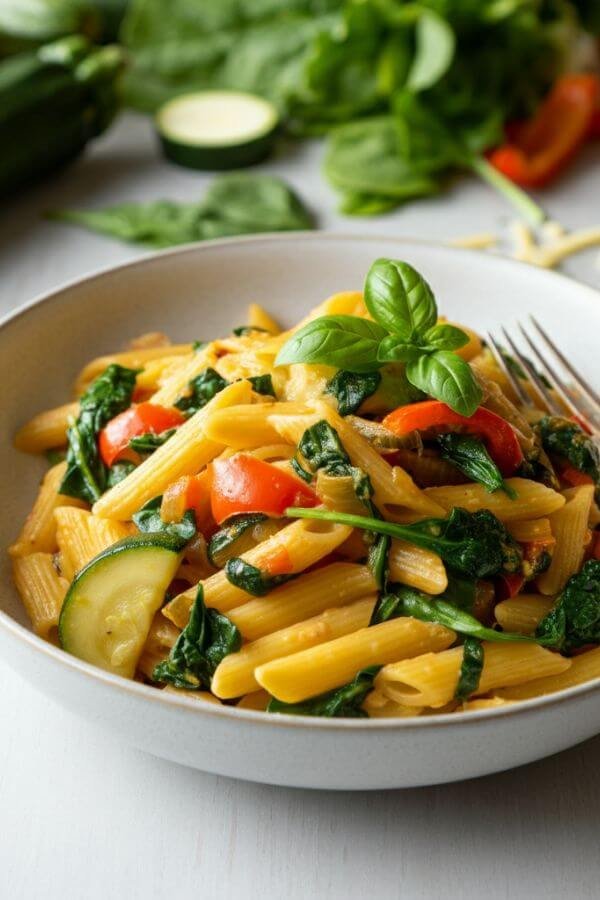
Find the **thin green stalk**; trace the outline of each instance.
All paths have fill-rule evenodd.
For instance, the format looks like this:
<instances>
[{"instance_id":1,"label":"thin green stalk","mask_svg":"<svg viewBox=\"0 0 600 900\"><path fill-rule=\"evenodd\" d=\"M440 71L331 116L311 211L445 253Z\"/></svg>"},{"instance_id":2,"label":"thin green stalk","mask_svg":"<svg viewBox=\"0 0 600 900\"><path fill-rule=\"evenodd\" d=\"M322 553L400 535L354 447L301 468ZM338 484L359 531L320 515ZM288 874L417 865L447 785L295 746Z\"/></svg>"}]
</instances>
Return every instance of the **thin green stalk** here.
<instances>
[{"instance_id":1,"label":"thin green stalk","mask_svg":"<svg viewBox=\"0 0 600 900\"><path fill-rule=\"evenodd\" d=\"M476 174L507 199L510 204L534 227L540 227L548 218L547 213L524 191L494 167L484 157L476 156L470 160L471 168Z\"/></svg>"}]
</instances>

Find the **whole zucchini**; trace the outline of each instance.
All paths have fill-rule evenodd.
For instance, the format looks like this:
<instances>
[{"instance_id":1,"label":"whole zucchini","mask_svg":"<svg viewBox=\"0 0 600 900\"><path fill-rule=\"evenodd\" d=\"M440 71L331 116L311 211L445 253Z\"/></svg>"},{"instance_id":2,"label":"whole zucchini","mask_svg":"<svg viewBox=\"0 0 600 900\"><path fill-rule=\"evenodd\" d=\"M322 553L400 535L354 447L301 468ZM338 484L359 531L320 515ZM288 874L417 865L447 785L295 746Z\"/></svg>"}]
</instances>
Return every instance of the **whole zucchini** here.
<instances>
[{"instance_id":1,"label":"whole zucchini","mask_svg":"<svg viewBox=\"0 0 600 900\"><path fill-rule=\"evenodd\" d=\"M15 192L78 156L89 140L103 132L111 122L118 108L117 82L123 63L123 52L116 46L94 47L84 36L74 35L0 62L0 197Z\"/></svg>"},{"instance_id":2,"label":"whole zucchini","mask_svg":"<svg viewBox=\"0 0 600 900\"><path fill-rule=\"evenodd\" d=\"M128 0L0 0L0 56L8 56L72 34L82 34L97 42L108 42L116 39L119 27L127 6Z\"/></svg>"}]
</instances>

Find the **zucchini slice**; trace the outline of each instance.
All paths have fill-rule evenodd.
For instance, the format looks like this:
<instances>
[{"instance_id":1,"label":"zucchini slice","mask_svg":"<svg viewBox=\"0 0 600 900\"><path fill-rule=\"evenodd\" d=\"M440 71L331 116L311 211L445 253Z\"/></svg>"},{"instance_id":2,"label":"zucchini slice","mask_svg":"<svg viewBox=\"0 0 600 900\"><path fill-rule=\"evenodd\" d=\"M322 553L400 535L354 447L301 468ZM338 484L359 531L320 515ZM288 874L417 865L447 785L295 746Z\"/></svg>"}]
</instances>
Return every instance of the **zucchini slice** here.
<instances>
[{"instance_id":1,"label":"zucchini slice","mask_svg":"<svg viewBox=\"0 0 600 900\"><path fill-rule=\"evenodd\" d=\"M220 170L238 168L251 165L264 159L272 148L279 121L278 112L273 104L253 94L231 91L203 91L179 96L163 105L156 114L156 124L165 157L180 165L193 169Z\"/></svg>"},{"instance_id":2,"label":"zucchini slice","mask_svg":"<svg viewBox=\"0 0 600 900\"><path fill-rule=\"evenodd\" d=\"M89 562L75 577L65 597L59 621L59 637L62 648L73 655L96 666L127 678L132 678L155 612L162 606L166 591L180 564L182 543L178 538L162 533L147 533L126 538L112 545Z\"/></svg>"}]
</instances>

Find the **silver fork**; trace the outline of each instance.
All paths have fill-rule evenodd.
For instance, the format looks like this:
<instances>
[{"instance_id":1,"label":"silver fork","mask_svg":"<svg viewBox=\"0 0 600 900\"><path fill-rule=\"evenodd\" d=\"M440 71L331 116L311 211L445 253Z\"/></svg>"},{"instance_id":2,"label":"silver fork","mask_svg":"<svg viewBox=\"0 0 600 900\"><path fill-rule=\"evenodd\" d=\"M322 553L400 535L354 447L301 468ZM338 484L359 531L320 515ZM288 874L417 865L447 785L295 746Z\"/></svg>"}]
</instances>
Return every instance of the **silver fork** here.
<instances>
[{"instance_id":1,"label":"silver fork","mask_svg":"<svg viewBox=\"0 0 600 900\"><path fill-rule=\"evenodd\" d=\"M522 352L503 326L501 330L503 339L514 358L533 384L543 406L553 415L564 416L565 410L585 426L596 438L600 437L600 397L588 381L581 376L534 317L530 316L529 332L518 322L520 334L531 351L555 394L553 394L530 360ZM492 334L488 334L489 346L497 364L509 380L523 405L530 407L535 405L520 378L516 376L507 363L501 345ZM566 378L558 372L560 367L568 374Z\"/></svg>"}]
</instances>

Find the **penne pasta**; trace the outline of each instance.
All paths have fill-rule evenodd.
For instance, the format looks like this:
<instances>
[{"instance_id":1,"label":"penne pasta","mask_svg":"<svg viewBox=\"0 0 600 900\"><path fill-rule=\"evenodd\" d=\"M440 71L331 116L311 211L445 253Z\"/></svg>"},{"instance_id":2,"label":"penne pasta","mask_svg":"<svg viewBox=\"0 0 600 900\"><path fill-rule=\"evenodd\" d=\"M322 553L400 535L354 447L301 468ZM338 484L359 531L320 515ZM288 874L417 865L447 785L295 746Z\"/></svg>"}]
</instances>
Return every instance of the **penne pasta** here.
<instances>
[{"instance_id":1,"label":"penne pasta","mask_svg":"<svg viewBox=\"0 0 600 900\"><path fill-rule=\"evenodd\" d=\"M458 647L439 653L429 652L422 656L393 663L384 667L375 679L375 687L391 699L401 704L439 708L452 701L456 689L463 656L463 647ZM479 684L475 694L483 694L501 687L523 683L545 675L555 675L569 668L571 661L534 643L503 643L483 642L484 660Z\"/></svg>"},{"instance_id":2,"label":"penne pasta","mask_svg":"<svg viewBox=\"0 0 600 900\"><path fill-rule=\"evenodd\" d=\"M20 429L15 436L14 443L15 448L20 451L35 454L66 446L67 440L67 430L70 420L78 415L79 405L76 401L41 413L35 416Z\"/></svg>"},{"instance_id":3,"label":"penne pasta","mask_svg":"<svg viewBox=\"0 0 600 900\"><path fill-rule=\"evenodd\" d=\"M254 674L256 668L273 660L277 660L367 627L375 604L375 597L370 597L349 605L327 610L319 615L268 635L246 645L236 653L228 655L220 664L214 674L211 689L220 699L229 699L260 689Z\"/></svg>"},{"instance_id":4,"label":"penne pasta","mask_svg":"<svg viewBox=\"0 0 600 900\"><path fill-rule=\"evenodd\" d=\"M93 507L94 515L125 521L150 499L162 493L167 486L181 476L195 474L207 465L221 451L221 446L205 437L204 430L205 423L214 410L229 406L248 398L251 390L248 382L241 382L228 386L183 424L171 438L146 459L123 480L107 491Z\"/></svg>"},{"instance_id":5,"label":"penne pasta","mask_svg":"<svg viewBox=\"0 0 600 900\"><path fill-rule=\"evenodd\" d=\"M211 440L237 450L246 450L281 443L280 435L270 422L270 417L275 410L277 414L302 414L307 409L300 404L276 403L261 403L259 404L248 404L215 411L207 420L205 430L206 436Z\"/></svg>"},{"instance_id":6,"label":"penne pasta","mask_svg":"<svg viewBox=\"0 0 600 900\"><path fill-rule=\"evenodd\" d=\"M405 584L430 594L435 595L443 593L448 585L448 579L445 567L439 556L432 552L403 541L394 539L391 543L389 555L389 581Z\"/></svg>"},{"instance_id":7,"label":"penne pasta","mask_svg":"<svg viewBox=\"0 0 600 900\"><path fill-rule=\"evenodd\" d=\"M351 680L359 669L372 665L384 665L393 659L410 658L431 650L433 654L448 647L455 640L455 634L443 626L419 621L412 618L398 618L367 628L361 629L351 634L261 666L254 671L257 682L272 695L282 701L292 703L304 700L335 688Z\"/></svg>"},{"instance_id":8,"label":"penne pasta","mask_svg":"<svg viewBox=\"0 0 600 900\"><path fill-rule=\"evenodd\" d=\"M375 688L367 696L362 705L363 711L371 718L403 718L417 716L422 712L422 708L405 706L394 702Z\"/></svg>"},{"instance_id":9,"label":"penne pasta","mask_svg":"<svg viewBox=\"0 0 600 900\"><path fill-rule=\"evenodd\" d=\"M513 598L502 601L495 606L494 615L498 623L504 631L522 634L533 634L538 624L552 608L553 600L533 594L521 594Z\"/></svg>"},{"instance_id":10,"label":"penne pasta","mask_svg":"<svg viewBox=\"0 0 600 900\"><path fill-rule=\"evenodd\" d=\"M510 522L518 520L527 520L550 515L563 507L566 499L559 493L539 483L521 478L510 478L505 481L518 495L514 500L501 490L490 494L482 485L473 483L453 486L428 488L424 493L447 511L459 506L471 512L481 509L490 509L502 522Z\"/></svg>"},{"instance_id":11,"label":"penne pasta","mask_svg":"<svg viewBox=\"0 0 600 900\"><path fill-rule=\"evenodd\" d=\"M162 615L160 611L155 614L140 657L138 661L137 668L145 677L151 680L156 666L168 656L180 633L178 629Z\"/></svg>"},{"instance_id":12,"label":"penne pasta","mask_svg":"<svg viewBox=\"0 0 600 900\"><path fill-rule=\"evenodd\" d=\"M143 369L147 363L162 357L184 356L192 352L192 344L173 345L134 349L98 357L90 362L80 371L75 383L75 391L77 396L84 392L88 385L111 364L117 364L127 368L138 369Z\"/></svg>"},{"instance_id":13,"label":"penne pasta","mask_svg":"<svg viewBox=\"0 0 600 900\"><path fill-rule=\"evenodd\" d=\"M546 695L557 691L564 690L600 677L600 646L598 648L586 651L572 658L569 667L562 672L533 680L526 683L502 689L497 692L500 698L513 701L530 699L534 697Z\"/></svg>"},{"instance_id":14,"label":"penne pasta","mask_svg":"<svg viewBox=\"0 0 600 900\"><path fill-rule=\"evenodd\" d=\"M583 560L590 510L594 494L594 485L583 485L564 492L566 502L564 506L553 514L550 519L551 526L556 542L550 567L537 578L538 589L545 595L554 595L561 591L570 577L578 571Z\"/></svg>"},{"instance_id":15,"label":"penne pasta","mask_svg":"<svg viewBox=\"0 0 600 900\"><path fill-rule=\"evenodd\" d=\"M281 330L277 323L262 306L256 303L251 303L248 308L248 325L252 328L263 330L273 335L278 335Z\"/></svg>"},{"instance_id":16,"label":"penne pasta","mask_svg":"<svg viewBox=\"0 0 600 900\"><path fill-rule=\"evenodd\" d=\"M35 633L46 640L54 640L62 605L69 583L56 572L51 553L36 552L23 557L14 557L13 562L13 578L22 601Z\"/></svg>"},{"instance_id":17,"label":"penne pasta","mask_svg":"<svg viewBox=\"0 0 600 900\"><path fill-rule=\"evenodd\" d=\"M72 507L58 507L55 512L57 542L60 555L60 571L69 582L89 562L103 550L131 534L131 528L123 523L102 519L85 510Z\"/></svg>"},{"instance_id":18,"label":"penne pasta","mask_svg":"<svg viewBox=\"0 0 600 900\"><path fill-rule=\"evenodd\" d=\"M33 507L29 514L17 539L9 548L9 553L13 556L22 556L35 552L54 553L58 548L56 530L55 511L61 507L82 509L85 505L82 501L57 493L66 472L66 461L54 466L45 474Z\"/></svg>"},{"instance_id":19,"label":"penne pasta","mask_svg":"<svg viewBox=\"0 0 600 900\"><path fill-rule=\"evenodd\" d=\"M150 398L150 402L164 406L171 406L188 391L190 382L209 367L214 366L217 360L217 355L212 342L203 348L192 352L190 356L182 357L182 364L176 367L170 375Z\"/></svg>"}]
</instances>

